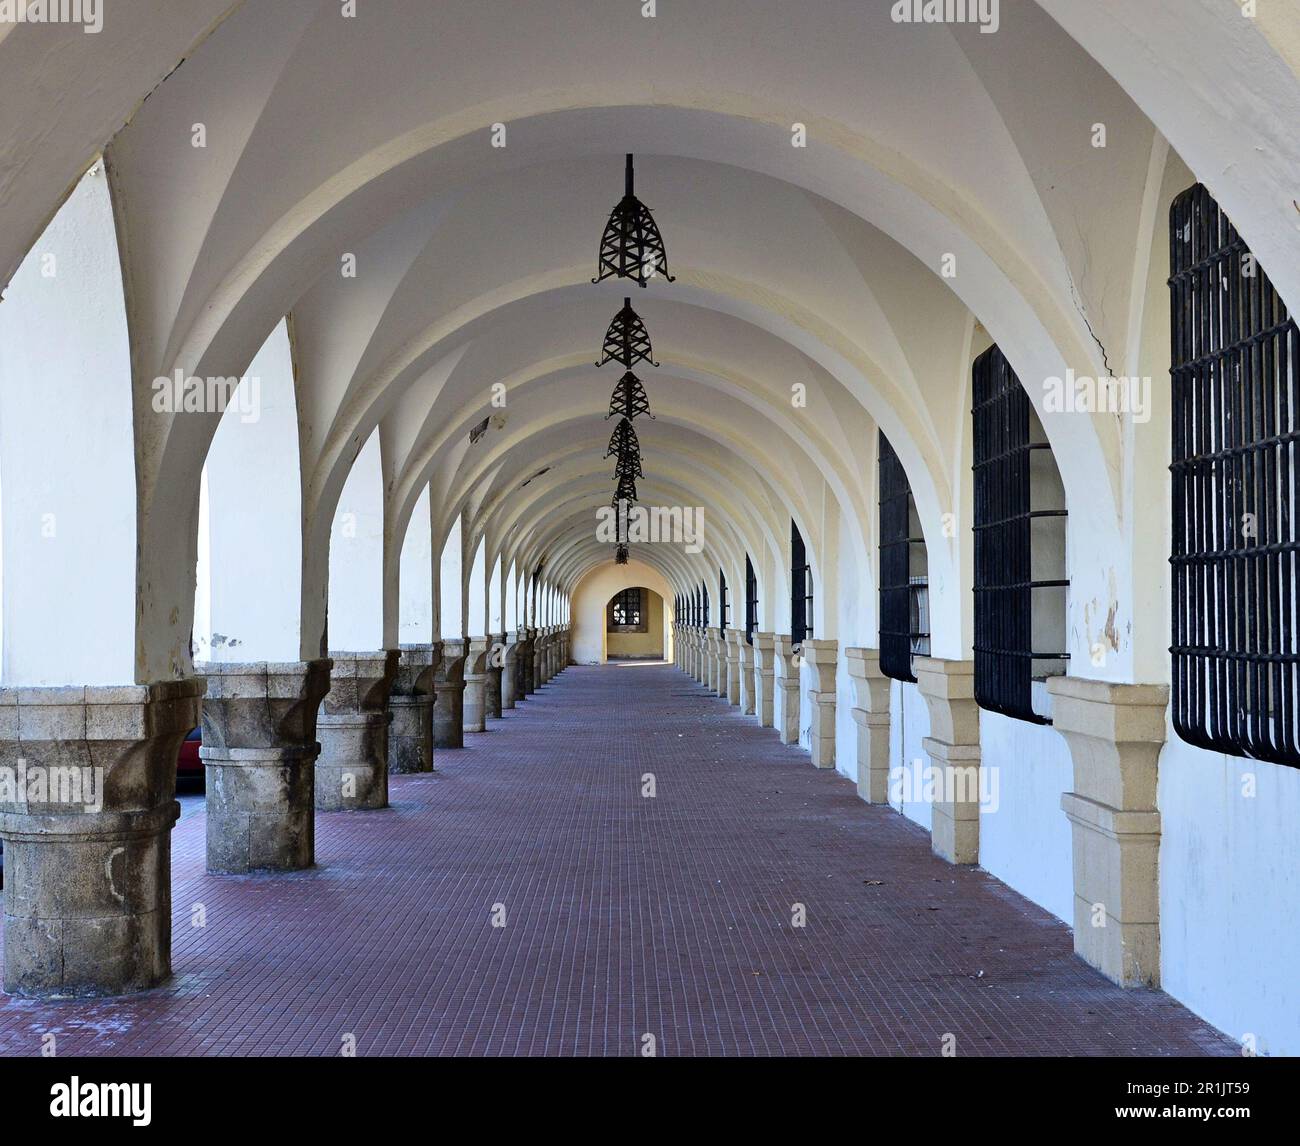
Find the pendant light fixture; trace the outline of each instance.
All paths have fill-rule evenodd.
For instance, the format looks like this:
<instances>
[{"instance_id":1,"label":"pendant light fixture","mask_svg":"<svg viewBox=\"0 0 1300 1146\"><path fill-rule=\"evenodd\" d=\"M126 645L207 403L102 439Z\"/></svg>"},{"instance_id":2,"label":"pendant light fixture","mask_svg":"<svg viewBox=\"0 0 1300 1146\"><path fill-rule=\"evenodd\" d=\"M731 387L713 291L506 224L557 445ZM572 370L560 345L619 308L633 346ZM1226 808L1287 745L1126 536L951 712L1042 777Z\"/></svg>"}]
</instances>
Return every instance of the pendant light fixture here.
<instances>
[{"instance_id":1,"label":"pendant light fixture","mask_svg":"<svg viewBox=\"0 0 1300 1146\"><path fill-rule=\"evenodd\" d=\"M634 156L627 153L625 168L625 194L612 210L601 239L598 276L591 281L597 283L611 277L631 279L644 289L650 279L661 273L669 283L675 280L668 272L666 251L662 237L650 211L634 194Z\"/></svg>"}]
</instances>

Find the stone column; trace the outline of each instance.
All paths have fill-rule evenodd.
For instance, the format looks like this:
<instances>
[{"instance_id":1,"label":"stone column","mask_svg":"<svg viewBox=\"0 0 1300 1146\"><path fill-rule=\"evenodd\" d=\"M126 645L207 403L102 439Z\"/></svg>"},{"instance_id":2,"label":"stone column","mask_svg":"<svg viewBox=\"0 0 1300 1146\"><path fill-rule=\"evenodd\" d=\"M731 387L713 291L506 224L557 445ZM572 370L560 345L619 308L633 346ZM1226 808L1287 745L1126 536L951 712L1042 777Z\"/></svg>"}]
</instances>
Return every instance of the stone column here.
<instances>
[{"instance_id":1,"label":"stone column","mask_svg":"<svg viewBox=\"0 0 1300 1146\"><path fill-rule=\"evenodd\" d=\"M180 812L175 797L176 760L187 733L199 723L204 680L192 678L147 685L0 689L0 762L14 782L0 789L0 836L5 848L4 987L10 994L40 997L123 993L152 987L171 974L171 900L170 831Z\"/></svg>"},{"instance_id":2,"label":"stone column","mask_svg":"<svg viewBox=\"0 0 1300 1146\"><path fill-rule=\"evenodd\" d=\"M754 667L755 661L755 651L753 645L742 634L739 646L740 662L739 668L740 680L739 702L742 714L752 715L756 712Z\"/></svg>"},{"instance_id":3,"label":"stone column","mask_svg":"<svg viewBox=\"0 0 1300 1146\"><path fill-rule=\"evenodd\" d=\"M501 704L503 711L514 709L519 685L518 645L515 633L502 634L502 640L504 648L501 675Z\"/></svg>"},{"instance_id":4,"label":"stone column","mask_svg":"<svg viewBox=\"0 0 1300 1146\"><path fill-rule=\"evenodd\" d=\"M515 703L528 699L528 694L533 692L533 653L532 638L528 634L528 629L518 629L515 635Z\"/></svg>"},{"instance_id":5,"label":"stone column","mask_svg":"<svg viewBox=\"0 0 1300 1146\"><path fill-rule=\"evenodd\" d=\"M1074 791L1062 794L1062 807L1072 825L1074 892L1074 942L1076 953L1120 986L1157 986L1160 982L1158 861L1161 825L1156 800L1159 752L1166 736L1166 686L1108 683L1058 675L1047 680L1054 728L1065 738L1073 757Z\"/></svg>"},{"instance_id":6,"label":"stone column","mask_svg":"<svg viewBox=\"0 0 1300 1146\"><path fill-rule=\"evenodd\" d=\"M532 696L540 686L540 682L538 678L537 647L540 633L536 628L528 628L528 633L526 673L525 677L527 694Z\"/></svg>"},{"instance_id":7,"label":"stone column","mask_svg":"<svg viewBox=\"0 0 1300 1146\"><path fill-rule=\"evenodd\" d=\"M796 644L790 635L779 634L774 637L775 686L776 692L774 699L774 722L782 743L787 744L797 743L799 738L800 702L800 669L801 655Z\"/></svg>"},{"instance_id":8,"label":"stone column","mask_svg":"<svg viewBox=\"0 0 1300 1146\"><path fill-rule=\"evenodd\" d=\"M330 659L305 662L208 663L198 666L209 684L203 710L201 757L206 773L206 869L213 873L244 873L256 870L299 870L314 864L314 801L318 708L330 689Z\"/></svg>"},{"instance_id":9,"label":"stone column","mask_svg":"<svg viewBox=\"0 0 1300 1146\"><path fill-rule=\"evenodd\" d=\"M922 740L933 767L935 796L932 805L932 851L950 863L974 864L979 862L979 805L980 777L979 710L974 698L973 662L916 657L913 663L919 690L926 701L930 720L930 735Z\"/></svg>"},{"instance_id":10,"label":"stone column","mask_svg":"<svg viewBox=\"0 0 1300 1146\"><path fill-rule=\"evenodd\" d=\"M397 671L389 698L389 709L392 717L389 732L389 770L392 775L433 771L433 711L435 695L435 679L442 655L442 641L427 645L415 644L401 646Z\"/></svg>"},{"instance_id":11,"label":"stone column","mask_svg":"<svg viewBox=\"0 0 1300 1146\"><path fill-rule=\"evenodd\" d=\"M696 627L691 630L692 670L692 675L702 686L706 683L707 667L705 653L705 635L702 628Z\"/></svg>"},{"instance_id":12,"label":"stone column","mask_svg":"<svg viewBox=\"0 0 1300 1146\"><path fill-rule=\"evenodd\" d=\"M836 763L835 746L836 722L838 641L809 638L803 642L803 658L815 671L816 685L809 693L811 704L810 752L814 766L820 768L834 768Z\"/></svg>"},{"instance_id":13,"label":"stone column","mask_svg":"<svg viewBox=\"0 0 1300 1146\"><path fill-rule=\"evenodd\" d=\"M544 650L546 635L546 629L537 630L533 642L533 691L540 689L545 682L544 665Z\"/></svg>"},{"instance_id":14,"label":"stone column","mask_svg":"<svg viewBox=\"0 0 1300 1146\"><path fill-rule=\"evenodd\" d=\"M685 667L688 674L698 681L698 662L696 648L696 630L692 627L686 627L683 631L683 642L685 650Z\"/></svg>"},{"instance_id":15,"label":"stone column","mask_svg":"<svg viewBox=\"0 0 1300 1146\"><path fill-rule=\"evenodd\" d=\"M730 705L740 705L740 673L741 657L740 646L745 645L744 632L736 629L728 629L724 631L723 650L725 658L725 695Z\"/></svg>"},{"instance_id":16,"label":"stone column","mask_svg":"<svg viewBox=\"0 0 1300 1146\"><path fill-rule=\"evenodd\" d=\"M484 636L476 636L469 639L464 676L463 728L465 732L483 732L486 726L485 707L486 665L488 649L488 639Z\"/></svg>"},{"instance_id":17,"label":"stone column","mask_svg":"<svg viewBox=\"0 0 1300 1146\"><path fill-rule=\"evenodd\" d=\"M890 713L890 679L879 669L879 649L845 648L846 662L855 697L855 707L850 711L856 725L857 787L859 796L868 803L888 804Z\"/></svg>"},{"instance_id":18,"label":"stone column","mask_svg":"<svg viewBox=\"0 0 1300 1146\"><path fill-rule=\"evenodd\" d=\"M318 810L370 810L388 807L389 696L397 671L400 649L371 652L332 652L331 687L321 706L316 728L321 748L315 771L315 805Z\"/></svg>"},{"instance_id":19,"label":"stone column","mask_svg":"<svg viewBox=\"0 0 1300 1146\"><path fill-rule=\"evenodd\" d=\"M548 682L551 676L550 665L551 644L553 639L551 631L547 626L541 630L536 646L537 664L537 679L540 686Z\"/></svg>"},{"instance_id":20,"label":"stone column","mask_svg":"<svg viewBox=\"0 0 1300 1146\"><path fill-rule=\"evenodd\" d=\"M497 719L501 717L504 704L504 691L503 684L506 637L504 633L490 635L487 665L487 679L485 685L485 711L488 718Z\"/></svg>"},{"instance_id":21,"label":"stone column","mask_svg":"<svg viewBox=\"0 0 1300 1146\"><path fill-rule=\"evenodd\" d=\"M721 629L711 627L707 631L708 668L707 685L710 692L717 696L725 697L726 691L725 673L726 669L723 635Z\"/></svg>"},{"instance_id":22,"label":"stone column","mask_svg":"<svg viewBox=\"0 0 1300 1146\"><path fill-rule=\"evenodd\" d=\"M768 632L757 632L754 636L753 648L754 652L754 679L755 711L761 727L774 727L774 707L775 683L774 668L775 634Z\"/></svg>"},{"instance_id":23,"label":"stone column","mask_svg":"<svg viewBox=\"0 0 1300 1146\"><path fill-rule=\"evenodd\" d=\"M463 730L466 643L463 639L443 640L442 659L435 673L434 683L435 693L433 715L433 732L435 749L459 749L464 747Z\"/></svg>"}]
</instances>

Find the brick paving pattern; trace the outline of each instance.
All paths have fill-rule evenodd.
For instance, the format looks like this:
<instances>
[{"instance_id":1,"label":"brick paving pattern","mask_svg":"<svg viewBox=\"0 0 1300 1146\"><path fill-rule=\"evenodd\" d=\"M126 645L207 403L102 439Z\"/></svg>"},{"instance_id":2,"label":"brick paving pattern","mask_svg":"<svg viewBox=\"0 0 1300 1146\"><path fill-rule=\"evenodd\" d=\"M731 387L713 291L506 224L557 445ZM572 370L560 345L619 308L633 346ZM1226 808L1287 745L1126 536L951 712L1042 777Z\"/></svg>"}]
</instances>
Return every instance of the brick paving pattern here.
<instances>
[{"instance_id":1,"label":"brick paving pattern","mask_svg":"<svg viewBox=\"0 0 1300 1146\"><path fill-rule=\"evenodd\" d=\"M0 995L0 1054L39 1054L42 1034L54 1032L59 1055L334 1055L352 1034L359 1055L633 1055L652 1034L658 1055L936 1055L951 1031L958 1055L1233 1055L1236 1046L1158 990L1121 991L1073 956L1068 928L978 870L953 868L930 855L927 835L890 810L865 806L845 777L812 769L807 758L670 666L642 664L571 668L459 751L438 753L436 775L393 778L390 811L317 814L317 869L289 875L234 877L205 874L202 802L192 799L174 833L174 979L163 988L126 999L40 1003ZM794 904L804 904L806 927L792 927ZM653 773L656 796L641 795L645 773ZM206 926L191 924L196 904L203 904ZM505 927L491 925L496 904L504 907Z\"/></svg>"}]
</instances>

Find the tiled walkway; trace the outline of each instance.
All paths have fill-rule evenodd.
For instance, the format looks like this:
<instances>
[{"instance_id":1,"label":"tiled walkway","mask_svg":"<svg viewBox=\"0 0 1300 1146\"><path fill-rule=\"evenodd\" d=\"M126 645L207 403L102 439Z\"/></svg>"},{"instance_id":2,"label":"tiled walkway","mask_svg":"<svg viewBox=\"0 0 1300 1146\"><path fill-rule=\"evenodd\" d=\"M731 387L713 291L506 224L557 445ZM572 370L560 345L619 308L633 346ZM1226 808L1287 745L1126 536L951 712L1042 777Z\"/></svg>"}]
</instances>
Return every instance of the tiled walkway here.
<instances>
[{"instance_id":1,"label":"tiled walkway","mask_svg":"<svg viewBox=\"0 0 1300 1146\"><path fill-rule=\"evenodd\" d=\"M195 807L174 832L174 980L166 988L124 1000L41 1004L0 996L0 1053L39 1054L45 1032L56 1034L58 1054L338 1054L351 1036L358 1054L636 1054L651 1035L658 1054L937 1054L948 1032L960 1054L1232 1054L1235 1047L1161 992L1118 990L1073 957L1068 929L979 871L952 868L930 856L927 837L892 811L865 806L845 778L811 768L806 757L666 665L573 667L460 751L439 753L435 775L394 779L390 811L318 814L318 868L277 877L212 877L204 873L204 816ZM791 926L796 904L803 904L807 926ZM191 925L201 903L206 926ZM641 795L652 773L655 797Z\"/></svg>"}]
</instances>

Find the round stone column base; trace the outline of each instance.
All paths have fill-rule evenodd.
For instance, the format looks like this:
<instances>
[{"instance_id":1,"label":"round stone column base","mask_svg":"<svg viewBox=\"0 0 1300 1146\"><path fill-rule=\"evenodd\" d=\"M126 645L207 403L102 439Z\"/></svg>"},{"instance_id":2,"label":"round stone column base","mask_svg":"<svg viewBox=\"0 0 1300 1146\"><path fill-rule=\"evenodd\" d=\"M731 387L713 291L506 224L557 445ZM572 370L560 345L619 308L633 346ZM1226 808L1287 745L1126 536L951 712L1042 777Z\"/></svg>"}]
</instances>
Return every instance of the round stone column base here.
<instances>
[{"instance_id":1,"label":"round stone column base","mask_svg":"<svg viewBox=\"0 0 1300 1146\"><path fill-rule=\"evenodd\" d=\"M388 733L388 766L390 774L407 774L426 773L433 770L433 749L434 745L433 722L433 697L426 695L390 695L389 707L392 718Z\"/></svg>"},{"instance_id":2,"label":"round stone column base","mask_svg":"<svg viewBox=\"0 0 1300 1146\"><path fill-rule=\"evenodd\" d=\"M318 717L317 728L321 751L315 767L315 809L324 811L381 809L388 807L388 740L389 712L385 711L354 714L322 714Z\"/></svg>"},{"instance_id":3,"label":"round stone column base","mask_svg":"<svg viewBox=\"0 0 1300 1146\"><path fill-rule=\"evenodd\" d=\"M314 863L314 798L315 764L320 745L273 748L221 748L205 746L199 750L206 770L207 870L215 874L239 874L260 870L284 871L310 868Z\"/></svg>"},{"instance_id":4,"label":"round stone column base","mask_svg":"<svg viewBox=\"0 0 1300 1146\"><path fill-rule=\"evenodd\" d=\"M148 811L34 815L0 813L0 834L5 842L4 986L9 994L38 998L114 995L151 988L170 975L170 831L181 811L178 802L171 799Z\"/></svg>"}]
</instances>

